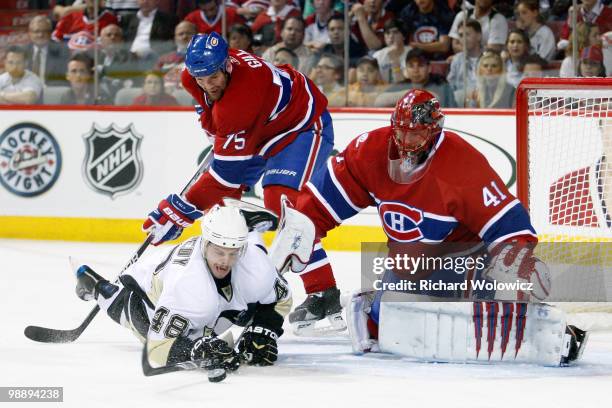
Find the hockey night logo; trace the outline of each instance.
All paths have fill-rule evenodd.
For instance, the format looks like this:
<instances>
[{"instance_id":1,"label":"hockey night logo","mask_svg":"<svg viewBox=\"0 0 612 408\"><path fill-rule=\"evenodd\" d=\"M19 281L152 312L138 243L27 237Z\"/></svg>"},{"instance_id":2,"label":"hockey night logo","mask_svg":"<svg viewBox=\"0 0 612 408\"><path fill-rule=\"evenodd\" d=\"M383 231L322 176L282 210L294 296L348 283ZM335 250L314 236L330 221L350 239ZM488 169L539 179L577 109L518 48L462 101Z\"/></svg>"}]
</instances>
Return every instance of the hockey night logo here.
<instances>
[{"instance_id":1,"label":"hockey night logo","mask_svg":"<svg viewBox=\"0 0 612 408\"><path fill-rule=\"evenodd\" d=\"M24 197L31 197L39 195L50 189L58 178L61 170L61 153L58 143L48 130L38 125L31 123L20 123L9 128L0 135L0 183L11 193Z\"/></svg>"},{"instance_id":2,"label":"hockey night logo","mask_svg":"<svg viewBox=\"0 0 612 408\"><path fill-rule=\"evenodd\" d=\"M94 123L91 130L83 136L86 146L86 155L83 167L83 173L86 183L95 191L108 195L112 198L122 194L126 194L138 186L143 176L143 166L139 151L142 138L134 129L132 123L126 128L120 128L113 123L109 127L100 128Z\"/></svg>"}]
</instances>

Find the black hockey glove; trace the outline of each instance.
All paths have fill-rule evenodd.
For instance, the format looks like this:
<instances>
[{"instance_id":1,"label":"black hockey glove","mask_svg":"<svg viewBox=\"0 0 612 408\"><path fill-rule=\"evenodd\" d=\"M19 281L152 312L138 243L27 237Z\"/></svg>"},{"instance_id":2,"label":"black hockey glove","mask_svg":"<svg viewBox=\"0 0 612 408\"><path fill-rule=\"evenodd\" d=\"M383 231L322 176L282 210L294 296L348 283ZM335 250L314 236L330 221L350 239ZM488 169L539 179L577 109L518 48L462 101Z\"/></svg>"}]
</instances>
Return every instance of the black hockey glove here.
<instances>
[{"instance_id":1,"label":"black hockey glove","mask_svg":"<svg viewBox=\"0 0 612 408\"><path fill-rule=\"evenodd\" d=\"M209 370L221 368L229 371L233 371L237 370L240 364L240 360L237 353L224 341L215 336L208 336L200 338L196 341L191 350L191 360L194 361L203 360L203 368Z\"/></svg>"},{"instance_id":2,"label":"black hockey glove","mask_svg":"<svg viewBox=\"0 0 612 408\"><path fill-rule=\"evenodd\" d=\"M274 331L258 326L249 326L246 330L238 346L241 359L250 365L267 366L273 365L277 358L278 351L277 346L277 335Z\"/></svg>"}]
</instances>

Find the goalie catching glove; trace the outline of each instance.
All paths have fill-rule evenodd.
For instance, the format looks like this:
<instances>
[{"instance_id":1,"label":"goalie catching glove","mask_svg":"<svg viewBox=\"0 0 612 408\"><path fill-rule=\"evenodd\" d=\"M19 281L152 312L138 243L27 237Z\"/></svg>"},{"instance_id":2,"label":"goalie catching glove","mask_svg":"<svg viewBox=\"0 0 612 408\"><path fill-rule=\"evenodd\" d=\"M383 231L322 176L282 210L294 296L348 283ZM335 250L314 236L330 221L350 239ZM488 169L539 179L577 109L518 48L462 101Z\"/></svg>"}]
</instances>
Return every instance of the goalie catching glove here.
<instances>
[{"instance_id":1,"label":"goalie catching glove","mask_svg":"<svg viewBox=\"0 0 612 408\"><path fill-rule=\"evenodd\" d=\"M483 274L487 279L510 284L517 282L526 283L531 283L531 291L497 291L496 296L496 300L523 301L528 301L532 295L537 301L542 301L548 297L551 289L551 280L549 270L545 263L534 256L533 250L536 245L536 242L513 241L515 242L505 242L493 243L489 248L489 252L491 256L491 261L489 267Z\"/></svg>"},{"instance_id":2,"label":"goalie catching glove","mask_svg":"<svg viewBox=\"0 0 612 408\"><path fill-rule=\"evenodd\" d=\"M191 360L196 361L203 360L204 363L203 368L211 370L222 368L228 371L234 371L239 368L240 362L237 354L233 348L229 346L227 342L215 336L205 336L196 341L191 350Z\"/></svg>"},{"instance_id":3,"label":"goalie catching glove","mask_svg":"<svg viewBox=\"0 0 612 408\"><path fill-rule=\"evenodd\" d=\"M194 221L201 217L204 214L194 206L176 194L172 194L160 202L157 209L149 213L148 218L143 224L143 230L153 236L152 245L158 245L166 241L177 239L182 233L183 229L192 225Z\"/></svg>"},{"instance_id":4,"label":"goalie catching glove","mask_svg":"<svg viewBox=\"0 0 612 408\"><path fill-rule=\"evenodd\" d=\"M238 347L241 359L250 365L265 366L271 366L276 362L278 353L277 342L278 335L272 330L259 326L249 326L246 330L238 345Z\"/></svg>"}]
</instances>

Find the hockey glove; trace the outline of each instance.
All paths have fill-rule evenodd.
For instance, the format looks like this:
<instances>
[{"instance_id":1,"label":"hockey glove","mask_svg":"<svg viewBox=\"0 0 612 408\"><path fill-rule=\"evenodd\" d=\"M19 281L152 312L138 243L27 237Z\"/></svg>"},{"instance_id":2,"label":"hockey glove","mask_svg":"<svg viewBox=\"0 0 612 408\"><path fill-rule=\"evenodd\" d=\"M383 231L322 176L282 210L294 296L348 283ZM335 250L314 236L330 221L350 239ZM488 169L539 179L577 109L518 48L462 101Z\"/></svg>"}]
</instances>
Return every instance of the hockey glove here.
<instances>
[{"instance_id":1,"label":"hockey glove","mask_svg":"<svg viewBox=\"0 0 612 408\"><path fill-rule=\"evenodd\" d=\"M238 346L241 359L250 365L265 366L272 366L277 359L278 350L277 345L277 334L271 330L258 326L249 326L246 330Z\"/></svg>"},{"instance_id":2,"label":"hockey glove","mask_svg":"<svg viewBox=\"0 0 612 408\"><path fill-rule=\"evenodd\" d=\"M195 220L201 217L204 214L194 206L176 194L172 194L160 202L157 209L149 213L148 218L143 224L143 230L153 235L153 239L151 243L154 245L158 245L166 241L177 239L181 234L183 229L192 225Z\"/></svg>"},{"instance_id":3,"label":"hockey glove","mask_svg":"<svg viewBox=\"0 0 612 408\"><path fill-rule=\"evenodd\" d=\"M492 244L489 250L491 257L491 261L488 269L484 271L484 275L487 279L499 282L511 284L521 283L522 284L531 284L524 287L528 290L513 290L497 291L495 297L496 300L528 301L530 296L540 301L548 297L551 289L551 282L548 266L532 254L536 243L534 242L502 242Z\"/></svg>"},{"instance_id":4,"label":"hockey glove","mask_svg":"<svg viewBox=\"0 0 612 408\"><path fill-rule=\"evenodd\" d=\"M205 336L196 341L191 350L191 360L194 361L203 360L204 363L203 368L210 370L221 368L229 371L233 371L237 370L240 364L240 360L235 350L224 341L215 336Z\"/></svg>"}]
</instances>

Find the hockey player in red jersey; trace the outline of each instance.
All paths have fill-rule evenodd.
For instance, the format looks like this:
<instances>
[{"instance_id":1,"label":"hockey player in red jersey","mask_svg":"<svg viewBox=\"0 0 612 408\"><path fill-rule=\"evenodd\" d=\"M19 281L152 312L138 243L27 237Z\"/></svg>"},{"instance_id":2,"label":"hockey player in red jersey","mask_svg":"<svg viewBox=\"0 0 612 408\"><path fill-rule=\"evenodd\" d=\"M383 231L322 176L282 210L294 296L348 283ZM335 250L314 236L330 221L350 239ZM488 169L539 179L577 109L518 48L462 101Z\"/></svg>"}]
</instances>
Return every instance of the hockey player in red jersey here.
<instances>
[{"instance_id":1,"label":"hockey player in red jersey","mask_svg":"<svg viewBox=\"0 0 612 408\"><path fill-rule=\"evenodd\" d=\"M385 232L392 247L397 243L473 243L473 247L482 247L483 242L487 245L499 267L489 269L491 279L521 279L535 283L533 295L542 299L548 295L549 284L546 273L532 253L537 237L525 208L509 191L482 154L456 134L443 128L444 118L437 100L431 93L421 90L411 90L398 101L390 125L362 134L353 140L344 151L329 160L326 167L315 173L294 203L296 210L304 214L313 221L318 238L367 207L376 206ZM378 309L375 301L370 314L372 324L376 325ZM289 321L295 321L299 316L292 314ZM511 242L517 242L523 245L505 245ZM514 275L508 276L507 271L515 271Z\"/></svg>"},{"instance_id":2,"label":"hockey player in red jersey","mask_svg":"<svg viewBox=\"0 0 612 408\"><path fill-rule=\"evenodd\" d=\"M210 167L188 191L184 200L174 194L161 201L157 209L150 214L143 227L154 236L153 245L177 238L183 229L201 216L201 212L220 202L223 197L239 198L246 188L252 186L262 177L265 207L279 214L281 194L294 199L316 169L324 165L333 147L333 129L330 115L327 111L327 99L306 76L287 65L275 66L252 54L240 50L230 49L220 34L214 33L195 35L188 46L182 80L184 87L199 104L200 121L204 132L213 144L214 159ZM327 316L331 322L338 323L335 329L345 329L340 314L339 294L327 256L319 244L310 263L301 275L307 294L314 294L325 302L316 314L309 317L314 320L320 320Z\"/></svg>"}]
</instances>

